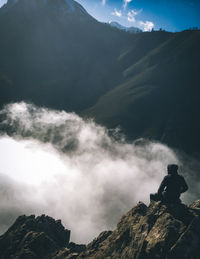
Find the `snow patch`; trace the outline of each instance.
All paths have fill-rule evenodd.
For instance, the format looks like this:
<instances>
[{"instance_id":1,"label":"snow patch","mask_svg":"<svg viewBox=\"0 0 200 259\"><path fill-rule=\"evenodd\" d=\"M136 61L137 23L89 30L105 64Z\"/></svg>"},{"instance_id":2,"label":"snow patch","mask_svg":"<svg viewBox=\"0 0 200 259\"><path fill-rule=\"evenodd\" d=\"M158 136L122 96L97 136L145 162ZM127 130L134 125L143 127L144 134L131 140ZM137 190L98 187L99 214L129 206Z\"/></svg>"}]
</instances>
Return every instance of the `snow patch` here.
<instances>
[{"instance_id":1,"label":"snow patch","mask_svg":"<svg viewBox=\"0 0 200 259\"><path fill-rule=\"evenodd\" d=\"M110 20L109 25L112 27L114 27L120 30L121 30L135 34L136 33L142 32L143 31L136 27L127 27L123 26L117 22L111 21Z\"/></svg>"}]
</instances>

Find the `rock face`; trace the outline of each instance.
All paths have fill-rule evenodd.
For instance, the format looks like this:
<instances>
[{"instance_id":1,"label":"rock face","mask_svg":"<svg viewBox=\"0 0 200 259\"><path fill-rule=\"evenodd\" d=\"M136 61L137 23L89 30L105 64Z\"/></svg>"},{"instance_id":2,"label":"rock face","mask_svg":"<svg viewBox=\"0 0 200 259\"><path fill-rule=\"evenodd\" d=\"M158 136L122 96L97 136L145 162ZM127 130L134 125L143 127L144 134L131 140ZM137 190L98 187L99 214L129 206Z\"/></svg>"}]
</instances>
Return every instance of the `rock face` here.
<instances>
[{"instance_id":1,"label":"rock face","mask_svg":"<svg viewBox=\"0 0 200 259\"><path fill-rule=\"evenodd\" d=\"M148 208L144 203L140 203L121 218L116 228L113 232L107 231L100 234L99 237L88 245L85 252L81 253L77 258L93 258L97 259L104 258L154 259L158 258L161 259L196 259L200 258L200 252L199 248L200 244L200 201L197 201L189 207L182 204L173 204L165 205L160 202L152 202Z\"/></svg>"},{"instance_id":2,"label":"rock face","mask_svg":"<svg viewBox=\"0 0 200 259\"><path fill-rule=\"evenodd\" d=\"M24 215L25 216L20 216L4 235L0 237L0 258L3 259L16 258L29 258L33 259L46 258L51 258L51 255L63 247L69 245L70 231L65 229L62 225L60 220L55 221L53 218L43 215L37 218L33 215L28 217Z\"/></svg>"},{"instance_id":3,"label":"rock face","mask_svg":"<svg viewBox=\"0 0 200 259\"><path fill-rule=\"evenodd\" d=\"M64 229L60 222L46 216L37 217L33 216L28 217L24 216L19 217L14 224L4 235L0 237L0 259L21 258L42 258L61 259L88 258L103 259L107 258L114 259L181 259L200 259L200 199L188 207L183 204L163 204L160 202L151 202L148 207L144 204L140 202L132 209L128 213L121 217L116 229L113 231L104 231L88 245L78 245L74 243L69 243L70 231Z\"/></svg>"}]
</instances>

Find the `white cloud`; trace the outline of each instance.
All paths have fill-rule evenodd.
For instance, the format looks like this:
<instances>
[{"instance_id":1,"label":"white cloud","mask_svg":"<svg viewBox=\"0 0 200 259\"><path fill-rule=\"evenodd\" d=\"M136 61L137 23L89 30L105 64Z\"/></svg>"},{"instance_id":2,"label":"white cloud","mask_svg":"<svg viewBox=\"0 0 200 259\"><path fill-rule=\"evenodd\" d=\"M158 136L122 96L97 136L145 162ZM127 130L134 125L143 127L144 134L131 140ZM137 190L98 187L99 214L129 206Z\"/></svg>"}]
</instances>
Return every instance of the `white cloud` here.
<instances>
[{"instance_id":1,"label":"white cloud","mask_svg":"<svg viewBox=\"0 0 200 259\"><path fill-rule=\"evenodd\" d=\"M106 4L106 0L102 0L102 5L105 6Z\"/></svg>"},{"instance_id":2,"label":"white cloud","mask_svg":"<svg viewBox=\"0 0 200 259\"><path fill-rule=\"evenodd\" d=\"M145 31L151 31L154 27L154 23L150 21L145 21L147 22L140 21L139 24L143 29Z\"/></svg>"},{"instance_id":3,"label":"white cloud","mask_svg":"<svg viewBox=\"0 0 200 259\"><path fill-rule=\"evenodd\" d=\"M123 8L126 9L128 3L129 3L133 0L124 0Z\"/></svg>"},{"instance_id":4,"label":"white cloud","mask_svg":"<svg viewBox=\"0 0 200 259\"><path fill-rule=\"evenodd\" d=\"M103 230L111 229L115 226L121 215L134 206L138 201L149 202L149 193L157 191L160 181L166 173L166 166L170 163L180 163L175 153L165 145L142 140L128 144L116 130L111 137L107 129L96 124L92 121L86 121L74 113L69 113L41 108L25 103L17 103L6 106L0 113L1 118L0 129L6 129L4 135L0 135L0 155L1 159L0 172L0 232L4 231L14 221L16 217L22 214L46 214L61 220L64 225L72 231L72 240L76 242L89 242ZM10 134L9 138L6 132Z\"/></svg>"},{"instance_id":5,"label":"white cloud","mask_svg":"<svg viewBox=\"0 0 200 259\"><path fill-rule=\"evenodd\" d=\"M127 17L128 21L134 23L135 21L135 16L139 14L138 13L141 11L130 10L127 15Z\"/></svg>"},{"instance_id":6,"label":"white cloud","mask_svg":"<svg viewBox=\"0 0 200 259\"><path fill-rule=\"evenodd\" d=\"M118 11L115 7L114 12L110 13L115 16L120 17L122 16L122 14L121 10Z\"/></svg>"}]
</instances>

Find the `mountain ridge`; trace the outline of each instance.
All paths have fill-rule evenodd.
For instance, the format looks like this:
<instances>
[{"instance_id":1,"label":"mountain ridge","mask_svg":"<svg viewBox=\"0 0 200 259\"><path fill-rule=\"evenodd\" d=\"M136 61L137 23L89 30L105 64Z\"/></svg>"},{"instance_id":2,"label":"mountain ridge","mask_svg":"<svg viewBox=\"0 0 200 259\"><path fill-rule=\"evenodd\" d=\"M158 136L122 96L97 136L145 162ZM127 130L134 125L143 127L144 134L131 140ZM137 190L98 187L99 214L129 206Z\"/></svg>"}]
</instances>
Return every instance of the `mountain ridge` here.
<instances>
[{"instance_id":1,"label":"mountain ridge","mask_svg":"<svg viewBox=\"0 0 200 259\"><path fill-rule=\"evenodd\" d=\"M113 21L110 21L108 24L112 27L116 28L120 30L123 30L130 33L134 33L133 34L142 32L142 30L136 27L127 27L123 26L117 22Z\"/></svg>"},{"instance_id":2,"label":"mountain ridge","mask_svg":"<svg viewBox=\"0 0 200 259\"><path fill-rule=\"evenodd\" d=\"M43 215L36 218L34 215L30 216L20 216L4 235L0 236L0 244L1 258L11 259L14 255L17 258L25 258L29 259L40 258L66 259L79 258L94 258L99 259L108 258L153 259L151 258L168 259L176 259L180 258L187 259L198 259L200 255L199 251L200 237L200 199L187 206L181 203L173 204L164 204L160 202L152 202L147 206L141 202L120 218L116 228L112 231L104 231L88 245L76 244L70 241L70 231L65 229L61 224L61 221L57 221L47 216Z\"/></svg>"},{"instance_id":3,"label":"mountain ridge","mask_svg":"<svg viewBox=\"0 0 200 259\"><path fill-rule=\"evenodd\" d=\"M8 10L16 5L20 4L21 6L27 4L27 2L30 7L33 7L33 5L37 6L38 4L41 8L41 6L46 6L52 4L52 0L28 0L30 1L22 0L8 0L6 4L2 7L3 12L4 11ZM76 8L78 8L84 12L87 13L87 12L83 7L82 5L81 5L77 2L73 0L57 0L55 4L55 6L58 5L63 7L63 9L69 9L67 10L71 12L75 11Z\"/></svg>"}]
</instances>

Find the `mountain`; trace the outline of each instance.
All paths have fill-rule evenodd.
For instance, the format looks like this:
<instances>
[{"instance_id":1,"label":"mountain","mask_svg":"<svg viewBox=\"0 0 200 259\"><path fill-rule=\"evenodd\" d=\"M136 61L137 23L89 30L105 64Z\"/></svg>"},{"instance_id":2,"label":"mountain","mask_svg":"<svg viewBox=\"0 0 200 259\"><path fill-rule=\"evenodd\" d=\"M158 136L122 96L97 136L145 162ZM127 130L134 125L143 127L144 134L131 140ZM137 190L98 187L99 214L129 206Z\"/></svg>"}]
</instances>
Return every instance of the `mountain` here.
<instances>
[{"instance_id":1,"label":"mountain","mask_svg":"<svg viewBox=\"0 0 200 259\"><path fill-rule=\"evenodd\" d=\"M110 24L109 25L112 27L114 27L120 30L127 31L125 32L133 33L133 34L142 32L142 30L136 27L127 27L123 26L117 22L112 21L108 23Z\"/></svg>"},{"instance_id":2,"label":"mountain","mask_svg":"<svg viewBox=\"0 0 200 259\"><path fill-rule=\"evenodd\" d=\"M129 140L143 137L160 141L193 155L200 156L200 123L198 119L200 112L199 72L200 62L200 30L191 30L175 33L160 31L144 32L135 34L131 34L99 22L89 15L81 5L72 0L10 0L0 10L0 79L0 107L9 102L23 101L32 102L38 105L75 112L87 118L92 117L99 123L110 128L120 126Z\"/></svg>"},{"instance_id":3,"label":"mountain","mask_svg":"<svg viewBox=\"0 0 200 259\"><path fill-rule=\"evenodd\" d=\"M44 215L36 218L33 216L20 216L7 232L0 237L0 250L2 259L21 258L31 259L40 258L63 259L88 258L103 259L105 258L138 259L166 258L171 259L198 259L200 255L199 247L200 243L200 199L188 207L183 204L170 204L166 205L159 202L151 202L148 207L142 202L138 203L134 208L121 217L116 229L112 231L104 231L88 245L79 245L69 241L70 231L65 229L61 224L61 222Z\"/></svg>"},{"instance_id":4,"label":"mountain","mask_svg":"<svg viewBox=\"0 0 200 259\"><path fill-rule=\"evenodd\" d=\"M76 13L77 17L79 15L85 16L83 15L88 15L86 11L81 5L76 2L72 0L59 0L55 1L49 0L29 0L31 1L23 0L8 0L6 4L1 8L1 12L5 13L9 11L14 7L15 8L21 8L21 10L18 9L19 12L24 11L31 11L35 9L42 8L47 8L50 6L54 8L54 12L62 12L63 14L70 13Z\"/></svg>"},{"instance_id":5,"label":"mountain","mask_svg":"<svg viewBox=\"0 0 200 259\"><path fill-rule=\"evenodd\" d=\"M123 78L119 84L113 89L102 96L95 105L86 112L91 116L94 116L98 122L102 123L111 128L119 124L130 138L135 139L141 136L152 139L156 139L179 149L182 149L189 153L199 153L200 141L199 135L200 129L200 121L197 119L200 113L200 96L198 68L200 67L200 31L186 31L178 33L171 34L166 41L151 49L141 57L135 60L140 49L150 43L149 34L145 38L143 34L137 36L143 38L142 41L137 39L139 46L133 44L133 47L126 50L119 61L121 64L125 64L122 74ZM154 32L150 32L151 38L155 37ZM161 36L157 31L157 36Z\"/></svg>"},{"instance_id":6,"label":"mountain","mask_svg":"<svg viewBox=\"0 0 200 259\"><path fill-rule=\"evenodd\" d=\"M0 43L0 71L1 92L0 103L3 104L10 101L26 100L34 102L37 104L60 109L65 109L73 111L79 111L91 106L98 98L115 84L110 77L114 78L115 68L115 60L122 46L127 44L128 35L123 32L117 32L108 25L104 25L98 22L93 18L75 1L53 0L44 1L40 0L19 0L14 4L10 1L0 9L0 36L2 40ZM115 44L115 48L109 48Z\"/></svg>"}]
</instances>

